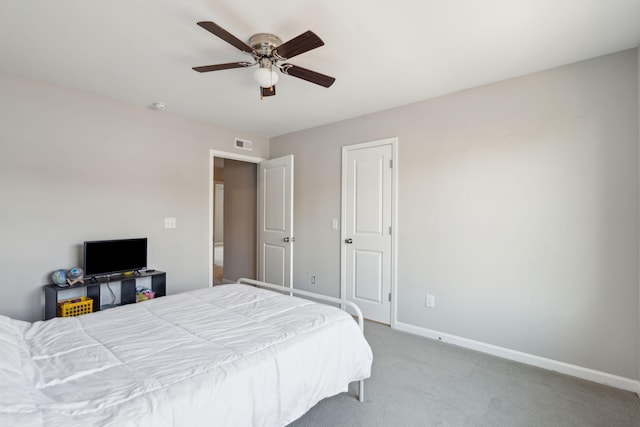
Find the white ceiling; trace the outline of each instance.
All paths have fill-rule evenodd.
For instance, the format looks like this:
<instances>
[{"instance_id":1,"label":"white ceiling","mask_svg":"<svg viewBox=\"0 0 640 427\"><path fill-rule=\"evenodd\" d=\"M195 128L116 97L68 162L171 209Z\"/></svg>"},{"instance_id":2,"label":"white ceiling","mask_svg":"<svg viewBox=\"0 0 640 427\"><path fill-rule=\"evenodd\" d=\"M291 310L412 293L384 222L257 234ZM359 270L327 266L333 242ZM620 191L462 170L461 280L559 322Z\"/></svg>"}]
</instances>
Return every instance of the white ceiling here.
<instances>
[{"instance_id":1,"label":"white ceiling","mask_svg":"<svg viewBox=\"0 0 640 427\"><path fill-rule=\"evenodd\" d=\"M365 114L638 46L640 42L640 0L283 0L270 2L253 0L127 0L91 1L69 0L1 0L0 5L0 69L97 93L144 107L158 101L168 104L167 112L269 137ZM291 59L291 63L336 77L336 84L327 89L290 76L281 76L276 96L260 100L259 90L252 78L253 68L196 73L190 67L247 60L251 58L195 24L202 21L213 21L244 41L257 32L272 32L286 41L309 29L320 36L326 45Z\"/></svg>"}]
</instances>

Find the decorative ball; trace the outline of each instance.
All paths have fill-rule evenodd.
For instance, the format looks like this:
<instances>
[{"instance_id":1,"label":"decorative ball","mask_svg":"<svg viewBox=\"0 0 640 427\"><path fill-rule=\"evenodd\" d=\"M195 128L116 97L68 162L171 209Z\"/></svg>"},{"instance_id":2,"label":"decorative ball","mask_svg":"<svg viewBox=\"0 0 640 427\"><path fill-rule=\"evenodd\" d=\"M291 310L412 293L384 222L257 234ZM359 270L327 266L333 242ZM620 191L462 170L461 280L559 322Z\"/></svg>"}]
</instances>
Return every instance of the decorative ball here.
<instances>
[{"instance_id":1,"label":"decorative ball","mask_svg":"<svg viewBox=\"0 0 640 427\"><path fill-rule=\"evenodd\" d=\"M66 276L67 278L72 280L77 279L83 277L83 273L84 274L82 269L78 267L75 267L70 269L66 272Z\"/></svg>"},{"instance_id":2,"label":"decorative ball","mask_svg":"<svg viewBox=\"0 0 640 427\"><path fill-rule=\"evenodd\" d=\"M67 286L66 277L67 279L67 270L63 269L59 269L59 270L54 271L51 276L53 281L56 285L63 286Z\"/></svg>"}]
</instances>

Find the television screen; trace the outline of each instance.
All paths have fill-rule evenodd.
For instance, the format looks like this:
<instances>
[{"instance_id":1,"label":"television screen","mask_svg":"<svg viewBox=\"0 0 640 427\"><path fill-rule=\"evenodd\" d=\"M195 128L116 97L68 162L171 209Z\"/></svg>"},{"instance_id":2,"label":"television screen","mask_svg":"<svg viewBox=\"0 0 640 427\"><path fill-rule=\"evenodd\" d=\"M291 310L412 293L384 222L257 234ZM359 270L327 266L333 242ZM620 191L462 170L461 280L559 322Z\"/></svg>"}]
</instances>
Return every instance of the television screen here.
<instances>
[{"instance_id":1,"label":"television screen","mask_svg":"<svg viewBox=\"0 0 640 427\"><path fill-rule=\"evenodd\" d=\"M95 276L139 270L147 267L147 238L137 238L133 239L106 240L96 241L84 241L84 272L85 276Z\"/></svg>"}]
</instances>

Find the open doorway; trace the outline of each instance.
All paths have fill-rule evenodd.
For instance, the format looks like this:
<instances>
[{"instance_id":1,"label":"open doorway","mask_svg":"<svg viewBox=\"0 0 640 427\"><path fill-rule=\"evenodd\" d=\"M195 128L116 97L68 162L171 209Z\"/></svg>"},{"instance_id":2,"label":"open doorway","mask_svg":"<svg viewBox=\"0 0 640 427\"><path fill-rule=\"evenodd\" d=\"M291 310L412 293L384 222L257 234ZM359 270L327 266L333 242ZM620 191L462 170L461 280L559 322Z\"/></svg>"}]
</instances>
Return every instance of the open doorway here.
<instances>
[{"instance_id":1,"label":"open doorway","mask_svg":"<svg viewBox=\"0 0 640 427\"><path fill-rule=\"evenodd\" d=\"M214 160L214 191L213 200L214 204L213 209L213 243L214 247L213 252L213 284L216 285L224 283L224 159L217 156Z\"/></svg>"},{"instance_id":2,"label":"open doorway","mask_svg":"<svg viewBox=\"0 0 640 427\"><path fill-rule=\"evenodd\" d=\"M210 175L210 199L211 203L210 218L210 286L235 282L241 277L256 278L257 248L257 165L262 159L211 150Z\"/></svg>"}]
</instances>

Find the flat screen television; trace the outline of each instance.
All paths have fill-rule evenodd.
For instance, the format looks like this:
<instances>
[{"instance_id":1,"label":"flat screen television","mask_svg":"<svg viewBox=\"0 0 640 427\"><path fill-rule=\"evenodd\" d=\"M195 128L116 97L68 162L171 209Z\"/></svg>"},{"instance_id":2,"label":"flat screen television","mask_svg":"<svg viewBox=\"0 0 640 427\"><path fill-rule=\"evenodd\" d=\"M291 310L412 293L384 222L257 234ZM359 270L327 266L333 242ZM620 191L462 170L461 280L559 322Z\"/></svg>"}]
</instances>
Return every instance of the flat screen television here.
<instances>
[{"instance_id":1,"label":"flat screen television","mask_svg":"<svg viewBox=\"0 0 640 427\"><path fill-rule=\"evenodd\" d=\"M136 238L132 239L105 240L93 241L84 241L84 272L85 276L96 276L127 272L139 270L146 268L147 264L147 238Z\"/></svg>"}]
</instances>

